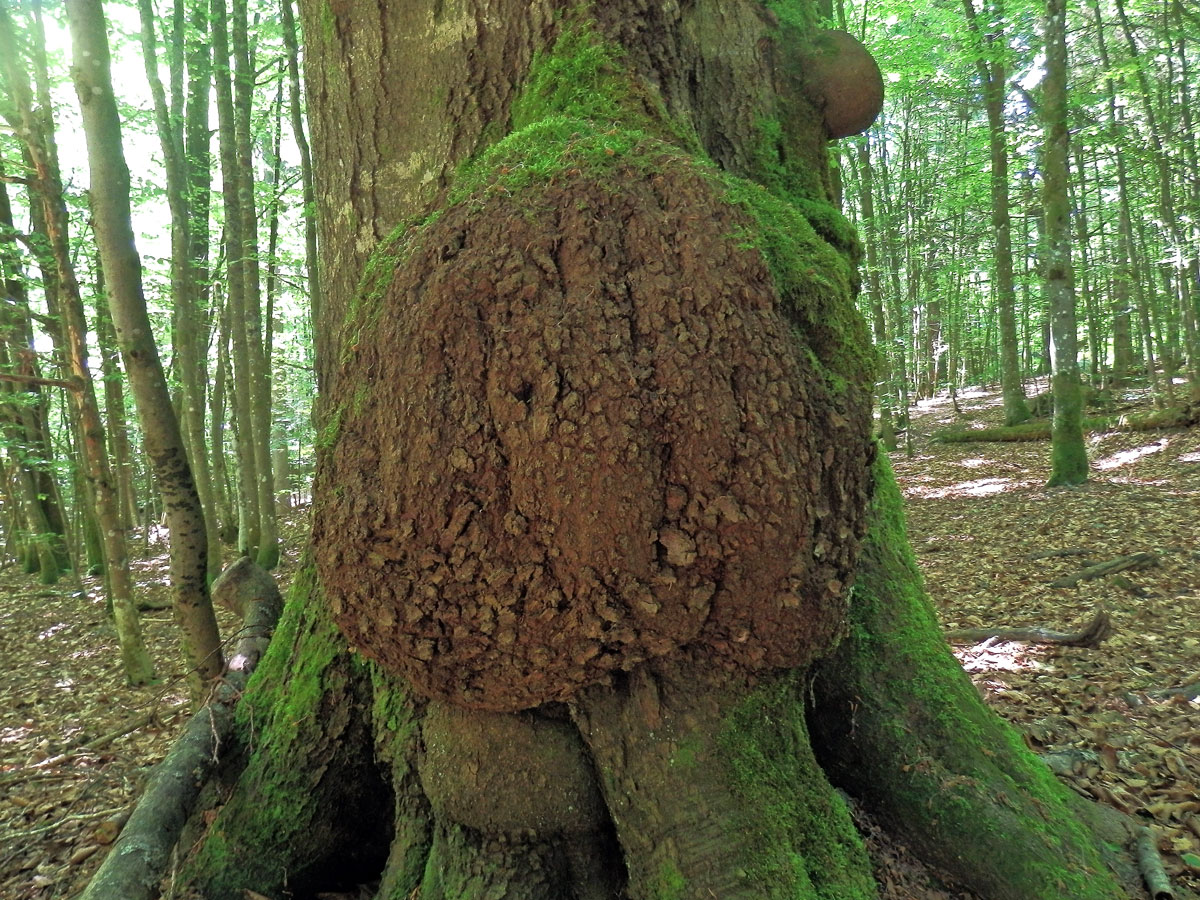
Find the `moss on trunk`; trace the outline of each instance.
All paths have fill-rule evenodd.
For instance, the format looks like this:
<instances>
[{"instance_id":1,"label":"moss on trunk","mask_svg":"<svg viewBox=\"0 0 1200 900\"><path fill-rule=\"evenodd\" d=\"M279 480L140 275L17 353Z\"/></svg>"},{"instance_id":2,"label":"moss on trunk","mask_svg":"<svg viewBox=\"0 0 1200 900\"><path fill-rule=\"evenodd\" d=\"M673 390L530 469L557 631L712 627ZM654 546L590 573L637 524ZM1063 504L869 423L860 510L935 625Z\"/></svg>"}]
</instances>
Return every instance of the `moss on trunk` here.
<instances>
[{"instance_id":1,"label":"moss on trunk","mask_svg":"<svg viewBox=\"0 0 1200 900\"><path fill-rule=\"evenodd\" d=\"M656 900L716 896L730 900L772 898L864 900L875 895L869 860L844 805L821 772L809 747L798 675L789 672L755 682L717 670L700 655L683 662L646 665L618 687L589 690L577 703L575 717L599 772L607 804L616 824L629 875L628 897Z\"/></svg>"},{"instance_id":2,"label":"moss on trunk","mask_svg":"<svg viewBox=\"0 0 1200 900\"><path fill-rule=\"evenodd\" d=\"M365 666L351 655L330 620L310 566L297 573L281 622L239 706L237 720L239 750L248 756L248 765L237 775L236 788L222 807L184 870L184 880L199 883L207 900L239 899L246 888L266 894L284 889L289 883L350 886L378 873L392 837L388 832L389 787L374 764L369 726L370 686ZM227 759L238 758L227 749Z\"/></svg>"},{"instance_id":3,"label":"moss on trunk","mask_svg":"<svg viewBox=\"0 0 1200 900\"><path fill-rule=\"evenodd\" d=\"M1123 895L1105 863L1102 843L1080 823L1064 789L1044 764L1027 751L1017 733L986 708L946 644L927 599L905 532L901 498L885 456L879 456L869 532L860 559L852 600L850 636L830 659L819 665L810 720L822 764L836 782L866 802L925 858L936 862L982 896L1002 900L1112 900Z\"/></svg>"}]
</instances>

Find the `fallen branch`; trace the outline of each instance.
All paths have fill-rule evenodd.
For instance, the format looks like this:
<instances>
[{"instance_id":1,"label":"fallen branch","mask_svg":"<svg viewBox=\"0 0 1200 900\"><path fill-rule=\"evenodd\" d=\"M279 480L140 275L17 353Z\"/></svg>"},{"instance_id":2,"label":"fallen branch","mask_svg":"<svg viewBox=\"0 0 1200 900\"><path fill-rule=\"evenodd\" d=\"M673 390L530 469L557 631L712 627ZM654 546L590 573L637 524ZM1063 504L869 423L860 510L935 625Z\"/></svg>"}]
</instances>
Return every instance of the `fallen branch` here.
<instances>
[{"instance_id":1,"label":"fallen branch","mask_svg":"<svg viewBox=\"0 0 1200 900\"><path fill-rule=\"evenodd\" d=\"M1095 649L1115 631L1104 605L1098 605L1092 618L1086 626L1079 631L1067 633L1059 632L1039 627L1023 628L960 629L945 633L947 638L952 643L976 642L991 639L1081 647Z\"/></svg>"},{"instance_id":2,"label":"fallen branch","mask_svg":"<svg viewBox=\"0 0 1200 900\"><path fill-rule=\"evenodd\" d=\"M74 740L68 745L69 749L62 753L40 761L31 765L0 776L0 785L22 781L74 759L82 752L89 752L99 750L118 738L154 722L159 717L156 709L126 721L116 729L103 736L93 739L84 736Z\"/></svg>"},{"instance_id":3,"label":"fallen branch","mask_svg":"<svg viewBox=\"0 0 1200 900\"><path fill-rule=\"evenodd\" d=\"M1121 571L1146 568L1157 563L1159 558L1157 554L1146 552L1139 552L1123 556L1087 567L1071 575L1061 577L1051 582L1050 587L1072 587L1085 580L1091 580L1113 574Z\"/></svg>"},{"instance_id":4,"label":"fallen branch","mask_svg":"<svg viewBox=\"0 0 1200 900\"><path fill-rule=\"evenodd\" d=\"M953 427L933 434L930 440L943 443L1045 441L1050 439L1051 423L1044 421L1034 421L1012 426L1003 426L979 428L969 428ZM1110 418L1088 418L1083 421L1083 431L1107 431L1117 426L1117 420Z\"/></svg>"},{"instance_id":5,"label":"fallen branch","mask_svg":"<svg viewBox=\"0 0 1200 900\"><path fill-rule=\"evenodd\" d=\"M1119 417L1085 418L1081 426L1085 432L1115 431L1122 432L1140 432L1191 427L1200 421L1200 404L1193 406L1178 406L1143 414L1131 414ZM968 429L960 427L952 427L932 434L931 440L942 443L1039 441L1050 439L1051 423L1047 421L1035 421L1013 426Z\"/></svg>"},{"instance_id":6,"label":"fallen branch","mask_svg":"<svg viewBox=\"0 0 1200 900\"><path fill-rule=\"evenodd\" d=\"M1140 827L1138 834L1136 854L1139 869L1153 900L1174 900L1175 895L1163 865L1154 836L1148 827Z\"/></svg>"},{"instance_id":7,"label":"fallen branch","mask_svg":"<svg viewBox=\"0 0 1200 900\"><path fill-rule=\"evenodd\" d=\"M221 750L232 731L235 705L270 637L281 611L279 601L263 600L252 603L224 679L216 685L207 704L194 715L166 757L152 771L140 800L110 852L77 900L150 900L158 894L157 887L166 871L173 849L201 790L218 763Z\"/></svg>"},{"instance_id":8,"label":"fallen branch","mask_svg":"<svg viewBox=\"0 0 1200 900\"><path fill-rule=\"evenodd\" d=\"M1030 561L1034 561L1048 558L1072 556L1085 556L1092 552L1085 548L1065 548L1067 549L1049 550L1026 554L1023 558Z\"/></svg>"},{"instance_id":9,"label":"fallen branch","mask_svg":"<svg viewBox=\"0 0 1200 900\"><path fill-rule=\"evenodd\" d=\"M1163 699L1182 698L1192 701L1200 700L1200 681L1181 687L1161 689L1147 692L1147 696L1154 699Z\"/></svg>"}]
</instances>

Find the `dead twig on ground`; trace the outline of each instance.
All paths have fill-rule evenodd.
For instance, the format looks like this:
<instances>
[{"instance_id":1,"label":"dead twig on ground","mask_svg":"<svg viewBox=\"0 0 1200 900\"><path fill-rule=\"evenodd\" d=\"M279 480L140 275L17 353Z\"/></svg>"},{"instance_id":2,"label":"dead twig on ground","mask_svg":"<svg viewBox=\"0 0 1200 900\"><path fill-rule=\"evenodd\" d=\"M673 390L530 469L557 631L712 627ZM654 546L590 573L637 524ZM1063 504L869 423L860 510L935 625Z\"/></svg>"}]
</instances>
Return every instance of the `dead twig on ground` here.
<instances>
[{"instance_id":1,"label":"dead twig on ground","mask_svg":"<svg viewBox=\"0 0 1200 900\"><path fill-rule=\"evenodd\" d=\"M1070 575L1061 577L1051 582L1050 587L1072 587L1085 580L1092 580L1122 571L1145 568L1157 564L1159 558L1157 554L1149 552L1137 552L1090 566Z\"/></svg>"},{"instance_id":2,"label":"dead twig on ground","mask_svg":"<svg viewBox=\"0 0 1200 900\"><path fill-rule=\"evenodd\" d=\"M1053 644L1094 649L1115 632L1109 614L1103 605L1098 605L1092 619L1079 631L1063 633L1040 627L1018 628L988 628L960 629L947 632L946 637L952 643L966 643L994 639L1006 641Z\"/></svg>"}]
</instances>

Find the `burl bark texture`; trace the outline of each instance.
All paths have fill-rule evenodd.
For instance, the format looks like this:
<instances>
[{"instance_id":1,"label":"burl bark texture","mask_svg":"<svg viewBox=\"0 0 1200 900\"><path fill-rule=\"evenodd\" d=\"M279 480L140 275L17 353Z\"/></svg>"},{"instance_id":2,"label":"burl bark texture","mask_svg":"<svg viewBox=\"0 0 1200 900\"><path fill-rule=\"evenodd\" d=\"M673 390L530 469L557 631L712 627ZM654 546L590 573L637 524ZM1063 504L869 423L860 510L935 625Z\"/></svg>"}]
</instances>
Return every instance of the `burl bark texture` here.
<instances>
[{"instance_id":1,"label":"burl bark texture","mask_svg":"<svg viewBox=\"0 0 1200 900\"><path fill-rule=\"evenodd\" d=\"M806 341L792 326L760 253L746 244L752 221L722 199L720 187L684 162L663 162L657 175L619 168L598 178L574 172L556 184L458 205L411 238L410 252L383 298L376 326L350 355L337 382L346 404L340 436L324 467L313 542L335 617L350 641L432 697L479 709L510 711L568 697L650 657L699 648L716 664L746 668L804 665L832 645L845 618L845 584L857 547L866 495L868 393L853 383L835 398Z\"/></svg>"}]
</instances>

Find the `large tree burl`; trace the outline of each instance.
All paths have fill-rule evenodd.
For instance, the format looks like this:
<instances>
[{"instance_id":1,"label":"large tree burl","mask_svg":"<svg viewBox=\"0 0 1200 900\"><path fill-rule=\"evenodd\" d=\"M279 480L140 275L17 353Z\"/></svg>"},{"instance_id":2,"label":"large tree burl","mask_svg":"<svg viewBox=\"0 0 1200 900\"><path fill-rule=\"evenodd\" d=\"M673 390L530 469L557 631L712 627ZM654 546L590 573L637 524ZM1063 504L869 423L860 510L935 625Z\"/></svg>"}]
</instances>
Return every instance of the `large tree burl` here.
<instances>
[{"instance_id":1,"label":"large tree burl","mask_svg":"<svg viewBox=\"0 0 1200 900\"><path fill-rule=\"evenodd\" d=\"M803 313L788 314L761 254L746 243L752 219L723 199L721 187L686 163L665 163L657 176L619 167L599 178L573 171L554 184L458 205L416 235L382 302L375 327L349 355L335 389L343 407L340 435L319 476L327 482L314 522L317 563L336 620L353 646L409 679L423 694L472 708L511 711L561 699L649 658L688 648L722 665L755 668L803 665L831 648L844 621L848 577L861 533L867 488L869 385L822 369L835 348L809 345L826 327L802 333Z\"/></svg>"}]
</instances>

